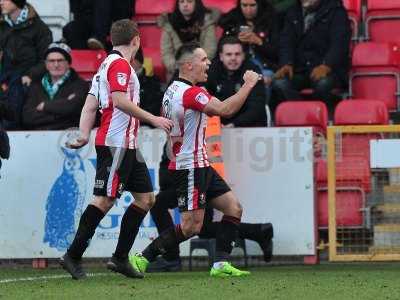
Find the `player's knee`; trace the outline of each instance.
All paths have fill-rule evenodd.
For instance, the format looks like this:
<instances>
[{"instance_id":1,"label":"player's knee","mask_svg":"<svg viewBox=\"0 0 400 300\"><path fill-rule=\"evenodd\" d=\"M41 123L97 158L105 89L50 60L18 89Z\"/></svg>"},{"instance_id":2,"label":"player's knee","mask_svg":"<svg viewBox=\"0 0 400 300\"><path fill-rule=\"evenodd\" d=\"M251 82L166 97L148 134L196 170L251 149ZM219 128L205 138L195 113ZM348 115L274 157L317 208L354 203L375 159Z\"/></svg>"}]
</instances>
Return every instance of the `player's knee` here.
<instances>
[{"instance_id":1,"label":"player's knee","mask_svg":"<svg viewBox=\"0 0 400 300\"><path fill-rule=\"evenodd\" d=\"M190 237L195 235L199 233L201 231L199 230L198 232L196 231L198 226L197 225L193 220L186 220L188 221L183 221L181 224L181 229L183 233L186 237ZM201 227L200 228L201 230Z\"/></svg>"},{"instance_id":2,"label":"player's knee","mask_svg":"<svg viewBox=\"0 0 400 300\"><path fill-rule=\"evenodd\" d=\"M238 202L236 202L233 206L233 212L234 216L240 219L242 215L243 211L243 209L242 205Z\"/></svg>"},{"instance_id":3,"label":"player's knee","mask_svg":"<svg viewBox=\"0 0 400 300\"><path fill-rule=\"evenodd\" d=\"M147 194L141 195L140 197L136 196L135 198L137 202L138 206L139 206L145 210L147 211L151 209L153 206L155 202L155 197L153 193L149 193Z\"/></svg>"},{"instance_id":4,"label":"player's knee","mask_svg":"<svg viewBox=\"0 0 400 300\"><path fill-rule=\"evenodd\" d=\"M148 198L147 203L147 207L148 205L149 209L153 207L155 203L155 198L154 193L151 193Z\"/></svg>"}]
</instances>

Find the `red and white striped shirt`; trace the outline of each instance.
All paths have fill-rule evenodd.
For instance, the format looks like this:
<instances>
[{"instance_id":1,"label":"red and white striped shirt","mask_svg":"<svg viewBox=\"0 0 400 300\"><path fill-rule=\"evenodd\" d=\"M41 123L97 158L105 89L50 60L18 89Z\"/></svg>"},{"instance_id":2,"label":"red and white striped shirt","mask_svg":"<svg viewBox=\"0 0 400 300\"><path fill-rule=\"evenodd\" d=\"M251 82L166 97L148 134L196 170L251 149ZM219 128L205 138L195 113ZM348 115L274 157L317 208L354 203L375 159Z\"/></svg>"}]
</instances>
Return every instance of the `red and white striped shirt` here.
<instances>
[{"instance_id":1,"label":"red and white striped shirt","mask_svg":"<svg viewBox=\"0 0 400 300\"><path fill-rule=\"evenodd\" d=\"M173 156L169 165L169 169L175 170L200 168L209 166L206 149L205 134L207 123L207 115L203 113L203 109L210 100L211 96L205 90L198 86L194 86L189 82L182 79L177 79L169 86L164 95L163 102L163 115L173 121L173 127L170 133Z\"/></svg>"},{"instance_id":2,"label":"red and white striped shirt","mask_svg":"<svg viewBox=\"0 0 400 300\"><path fill-rule=\"evenodd\" d=\"M100 110L102 114L100 126L97 132L95 142L96 145L126 148L133 149L137 148L137 134L140 123L138 119L132 117L124 112L113 106L112 96L112 92L125 92L130 100L138 106L140 101L139 99L140 85L138 79L134 70L126 59L117 51L112 51L104 61L92 81L92 86L89 93L95 96L99 102Z\"/></svg>"}]
</instances>

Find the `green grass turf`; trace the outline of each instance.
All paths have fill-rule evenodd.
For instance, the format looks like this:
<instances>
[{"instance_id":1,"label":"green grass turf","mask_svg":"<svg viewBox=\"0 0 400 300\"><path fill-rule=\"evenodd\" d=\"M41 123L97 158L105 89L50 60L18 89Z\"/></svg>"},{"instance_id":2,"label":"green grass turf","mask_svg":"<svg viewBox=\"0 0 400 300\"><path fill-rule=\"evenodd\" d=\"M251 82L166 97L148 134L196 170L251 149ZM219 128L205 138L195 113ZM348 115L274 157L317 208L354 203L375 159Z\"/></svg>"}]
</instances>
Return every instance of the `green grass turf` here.
<instances>
[{"instance_id":1,"label":"green grass turf","mask_svg":"<svg viewBox=\"0 0 400 300\"><path fill-rule=\"evenodd\" d=\"M69 278L45 279L32 281L2 282L7 279L60 275L66 274L61 270L57 269L38 270L26 269L0 269L0 299L116 299L188 299L217 300L230 299L335 299L343 300L348 299L400 299L400 264L328 264L313 266L275 266L251 269L252 275L246 278L224 279L209 278L207 271L191 272L147 274L146 278L142 280L134 280L110 273L101 268L89 269L88 272L100 273L106 275L91 277L83 281L74 281Z\"/></svg>"}]
</instances>

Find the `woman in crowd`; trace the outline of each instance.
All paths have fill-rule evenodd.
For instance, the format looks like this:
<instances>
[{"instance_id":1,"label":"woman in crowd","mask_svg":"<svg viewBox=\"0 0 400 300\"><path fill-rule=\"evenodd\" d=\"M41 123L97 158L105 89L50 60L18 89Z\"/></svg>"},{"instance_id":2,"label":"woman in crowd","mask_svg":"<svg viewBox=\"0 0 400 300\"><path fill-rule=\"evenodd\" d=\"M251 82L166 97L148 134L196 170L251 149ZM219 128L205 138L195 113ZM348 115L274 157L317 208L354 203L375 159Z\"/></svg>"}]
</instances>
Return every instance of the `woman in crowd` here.
<instances>
[{"instance_id":1,"label":"woman in crowd","mask_svg":"<svg viewBox=\"0 0 400 300\"><path fill-rule=\"evenodd\" d=\"M220 17L219 24L224 29L224 35L234 35L238 37L241 42L245 45L245 50L253 62L261 68L264 76L264 81L267 88L267 95L269 95L269 87L271 83L273 74L276 69L278 62L279 29L276 15L273 7L268 0L238 0L237 6L225 14Z\"/></svg>"},{"instance_id":2,"label":"woman in crowd","mask_svg":"<svg viewBox=\"0 0 400 300\"><path fill-rule=\"evenodd\" d=\"M175 53L182 44L194 41L199 42L201 46L207 53L210 60L215 56L217 47L216 24L220 14L218 10L210 9L206 8L201 0L176 0L175 8L172 13L164 14L159 17L158 24L162 29L161 44L161 49L162 59L167 71L167 80L170 80L176 69L175 62Z\"/></svg>"}]
</instances>

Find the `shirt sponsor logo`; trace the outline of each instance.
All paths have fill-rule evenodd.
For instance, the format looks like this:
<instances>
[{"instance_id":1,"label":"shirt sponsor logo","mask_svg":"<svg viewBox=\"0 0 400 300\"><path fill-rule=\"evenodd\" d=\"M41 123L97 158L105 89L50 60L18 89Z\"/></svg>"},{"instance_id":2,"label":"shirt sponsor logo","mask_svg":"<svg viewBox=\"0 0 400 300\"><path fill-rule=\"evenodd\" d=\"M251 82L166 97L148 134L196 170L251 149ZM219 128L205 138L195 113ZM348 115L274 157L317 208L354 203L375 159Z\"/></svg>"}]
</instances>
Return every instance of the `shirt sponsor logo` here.
<instances>
[{"instance_id":1,"label":"shirt sponsor logo","mask_svg":"<svg viewBox=\"0 0 400 300\"><path fill-rule=\"evenodd\" d=\"M196 101L204 105L208 103L208 97L203 93L199 93L195 98Z\"/></svg>"},{"instance_id":2,"label":"shirt sponsor logo","mask_svg":"<svg viewBox=\"0 0 400 300\"><path fill-rule=\"evenodd\" d=\"M104 188L104 180L96 180L95 183L94 187L98 189L100 189Z\"/></svg>"},{"instance_id":3,"label":"shirt sponsor logo","mask_svg":"<svg viewBox=\"0 0 400 300\"><path fill-rule=\"evenodd\" d=\"M127 74L123 73L117 73L117 80L119 84L123 86L126 85L127 81Z\"/></svg>"}]
</instances>

